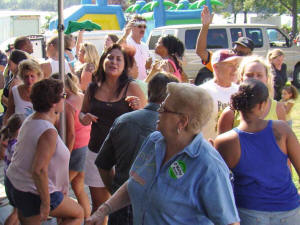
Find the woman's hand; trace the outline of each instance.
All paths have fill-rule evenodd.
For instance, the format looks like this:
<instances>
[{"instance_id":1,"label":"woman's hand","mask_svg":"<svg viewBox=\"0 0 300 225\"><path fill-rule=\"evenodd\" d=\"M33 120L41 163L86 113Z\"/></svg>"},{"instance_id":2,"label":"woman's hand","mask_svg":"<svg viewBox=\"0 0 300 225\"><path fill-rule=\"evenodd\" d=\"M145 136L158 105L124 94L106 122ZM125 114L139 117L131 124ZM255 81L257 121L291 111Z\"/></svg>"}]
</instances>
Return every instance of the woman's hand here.
<instances>
[{"instance_id":1,"label":"woman's hand","mask_svg":"<svg viewBox=\"0 0 300 225\"><path fill-rule=\"evenodd\" d=\"M82 117L81 115L81 120L84 125L88 125L92 122L96 122L98 121L98 117L90 113L85 113Z\"/></svg>"},{"instance_id":2,"label":"woman's hand","mask_svg":"<svg viewBox=\"0 0 300 225\"><path fill-rule=\"evenodd\" d=\"M125 99L126 103L127 101L129 105L133 110L137 110L141 108L141 105L140 98L136 96L127 96Z\"/></svg>"},{"instance_id":3,"label":"woman's hand","mask_svg":"<svg viewBox=\"0 0 300 225\"><path fill-rule=\"evenodd\" d=\"M106 203L104 203L94 212L92 216L85 221L85 225L102 225L103 222L105 218L109 213L110 209L107 207Z\"/></svg>"},{"instance_id":4,"label":"woman's hand","mask_svg":"<svg viewBox=\"0 0 300 225\"><path fill-rule=\"evenodd\" d=\"M40 213L41 221L46 221L49 215L50 211L50 204L46 202L42 201L40 207Z\"/></svg>"}]
</instances>

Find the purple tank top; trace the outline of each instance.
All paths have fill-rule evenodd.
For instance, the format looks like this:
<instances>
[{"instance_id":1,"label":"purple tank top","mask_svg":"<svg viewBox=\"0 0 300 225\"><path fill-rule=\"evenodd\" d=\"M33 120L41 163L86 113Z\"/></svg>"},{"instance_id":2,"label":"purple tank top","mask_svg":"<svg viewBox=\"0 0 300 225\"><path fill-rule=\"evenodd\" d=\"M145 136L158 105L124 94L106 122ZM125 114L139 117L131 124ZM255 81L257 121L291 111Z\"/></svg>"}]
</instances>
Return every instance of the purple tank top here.
<instances>
[{"instance_id":1,"label":"purple tank top","mask_svg":"<svg viewBox=\"0 0 300 225\"><path fill-rule=\"evenodd\" d=\"M237 206L243 208L261 211L286 211L295 209L300 205L298 193L296 188L292 180L290 171L287 162L287 155L283 153L277 144L272 127L272 120L270 120L264 129L255 133L250 133L242 131L236 128L233 129L239 136L241 151L240 159L236 167L232 171L234 175L234 193Z\"/></svg>"}]
</instances>

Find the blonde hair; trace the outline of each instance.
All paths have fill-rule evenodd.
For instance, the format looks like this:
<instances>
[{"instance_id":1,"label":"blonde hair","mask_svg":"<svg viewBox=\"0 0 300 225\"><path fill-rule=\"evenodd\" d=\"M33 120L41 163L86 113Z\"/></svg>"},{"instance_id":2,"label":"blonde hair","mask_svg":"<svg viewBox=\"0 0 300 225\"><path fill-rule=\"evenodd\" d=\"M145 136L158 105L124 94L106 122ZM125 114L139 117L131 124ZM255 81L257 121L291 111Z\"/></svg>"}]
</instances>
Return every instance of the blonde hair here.
<instances>
[{"instance_id":1,"label":"blonde hair","mask_svg":"<svg viewBox=\"0 0 300 225\"><path fill-rule=\"evenodd\" d=\"M71 73L67 73L65 76L65 85L73 94L78 95L81 91L81 89L79 87L79 81L77 77ZM60 75L59 73L55 73L51 75L52 80L53 79L60 80Z\"/></svg>"},{"instance_id":2,"label":"blonde hair","mask_svg":"<svg viewBox=\"0 0 300 225\"><path fill-rule=\"evenodd\" d=\"M47 45L49 47L51 44L57 51L58 49L58 44L59 40L57 35L53 36L47 41L46 47Z\"/></svg>"},{"instance_id":3,"label":"blonde hair","mask_svg":"<svg viewBox=\"0 0 300 225\"><path fill-rule=\"evenodd\" d=\"M274 94L274 88L273 81L274 79L273 74L271 71L271 65L265 60L263 58L256 55L251 55L253 56L248 56L244 57L239 66L238 71L238 77L239 81L243 81L244 80L243 78L245 71L246 66L252 63L258 63L262 65L265 69L266 73L267 83L266 85L269 91L269 94L270 98L273 98Z\"/></svg>"},{"instance_id":4,"label":"blonde hair","mask_svg":"<svg viewBox=\"0 0 300 225\"><path fill-rule=\"evenodd\" d=\"M84 57L85 65L89 63L92 63L95 67L97 70L99 63L100 57L97 50L96 46L94 44L87 42L81 44L80 48L83 48L85 52Z\"/></svg>"},{"instance_id":5,"label":"blonde hair","mask_svg":"<svg viewBox=\"0 0 300 225\"><path fill-rule=\"evenodd\" d=\"M35 61L31 59L27 59L22 61L21 61L18 67L18 75L23 82L24 80L24 76L25 72L30 71L36 72L37 76L38 76L38 80L41 80L43 77L43 73L39 64Z\"/></svg>"},{"instance_id":6,"label":"blonde hair","mask_svg":"<svg viewBox=\"0 0 300 225\"><path fill-rule=\"evenodd\" d=\"M267 55L267 58L270 63L271 63L272 60L280 56L284 56L285 55L283 51L280 49L274 49L270 51L269 51Z\"/></svg>"},{"instance_id":7,"label":"blonde hair","mask_svg":"<svg viewBox=\"0 0 300 225\"><path fill-rule=\"evenodd\" d=\"M78 95L81 91L81 89L79 87L79 81L77 77L78 76L76 76L71 73L69 73L65 75L65 84L66 86L73 94Z\"/></svg>"},{"instance_id":8,"label":"blonde hair","mask_svg":"<svg viewBox=\"0 0 300 225\"><path fill-rule=\"evenodd\" d=\"M199 133L210 117L213 109L213 104L211 96L207 92L206 90L200 87L191 84L185 83L179 83L171 82L173 83L168 83L167 88L167 93L170 100L170 104L173 109L180 113L186 114L189 116L190 120L187 126L186 130L195 134Z\"/></svg>"}]
</instances>

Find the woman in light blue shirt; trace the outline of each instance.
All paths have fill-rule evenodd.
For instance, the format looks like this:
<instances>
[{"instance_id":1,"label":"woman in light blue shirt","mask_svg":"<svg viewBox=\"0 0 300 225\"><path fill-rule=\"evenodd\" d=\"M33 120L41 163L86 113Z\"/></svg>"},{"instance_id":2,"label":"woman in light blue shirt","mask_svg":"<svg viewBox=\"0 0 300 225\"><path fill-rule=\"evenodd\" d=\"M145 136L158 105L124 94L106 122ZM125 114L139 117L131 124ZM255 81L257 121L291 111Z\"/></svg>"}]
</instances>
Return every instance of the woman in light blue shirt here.
<instances>
[{"instance_id":1,"label":"woman in light blue shirt","mask_svg":"<svg viewBox=\"0 0 300 225\"><path fill-rule=\"evenodd\" d=\"M130 178L108 201L101 205L98 209L86 223L96 225L100 224L105 216L125 206L132 204L134 225L151 225L155 224L164 225L170 224L174 225L185 224L194 225L203 224L207 225L216 224L240 224L229 176L229 170L219 154L202 136L201 129L210 116L213 107L211 98L204 89L189 84L177 83L168 83L168 96L159 108L159 119L157 123L157 131L151 134L145 141L130 171Z\"/></svg>"}]
</instances>

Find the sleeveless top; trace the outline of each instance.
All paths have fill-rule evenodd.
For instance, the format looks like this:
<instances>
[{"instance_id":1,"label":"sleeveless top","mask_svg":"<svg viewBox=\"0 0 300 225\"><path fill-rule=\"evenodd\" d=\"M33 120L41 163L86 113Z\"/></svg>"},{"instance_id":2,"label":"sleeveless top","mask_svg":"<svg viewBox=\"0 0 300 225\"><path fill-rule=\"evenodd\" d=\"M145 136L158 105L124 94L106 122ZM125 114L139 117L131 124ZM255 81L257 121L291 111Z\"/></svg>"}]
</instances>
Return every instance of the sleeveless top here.
<instances>
[{"instance_id":1,"label":"sleeveless top","mask_svg":"<svg viewBox=\"0 0 300 225\"><path fill-rule=\"evenodd\" d=\"M51 74L56 73L60 72L59 71L59 61L57 60L55 60L51 58L50 57L47 61L50 63L51 67ZM64 59L65 65L65 74L70 73L71 73L71 70L67 61L65 60Z\"/></svg>"},{"instance_id":2,"label":"sleeveless top","mask_svg":"<svg viewBox=\"0 0 300 225\"><path fill-rule=\"evenodd\" d=\"M32 166L36 151L37 144L41 135L47 130L52 129L56 130L53 124L48 121L40 119L33 119L31 114L23 123L19 131L18 139L12 159L6 174L10 181L17 190L25 192L28 192L39 195L36 186L32 177ZM49 194L58 191L68 194L69 176L69 164L70 152L63 142L59 135L57 135L55 152L50 160L48 167L48 182Z\"/></svg>"},{"instance_id":3,"label":"sleeveless top","mask_svg":"<svg viewBox=\"0 0 300 225\"><path fill-rule=\"evenodd\" d=\"M129 106L128 102L125 101L126 96L129 83L128 83L126 88L124 94L120 100L115 102L107 102L101 101L95 98L93 94L91 97L90 104L90 113L98 117L98 121L92 123L90 139L88 147L93 152L98 153L102 144L104 141L112 125L116 118L125 113L132 111L132 110Z\"/></svg>"},{"instance_id":4,"label":"sleeveless top","mask_svg":"<svg viewBox=\"0 0 300 225\"><path fill-rule=\"evenodd\" d=\"M73 109L75 112L74 118L75 136L75 142L73 148L73 150L83 147L87 146L89 142L90 136L91 127L90 125L86 126L82 125L79 120L79 116L80 110L78 110L67 100L66 99L66 103L70 105Z\"/></svg>"},{"instance_id":5,"label":"sleeveless top","mask_svg":"<svg viewBox=\"0 0 300 225\"><path fill-rule=\"evenodd\" d=\"M278 118L276 110L277 104L278 102L275 100L271 99L271 104L270 109L268 113L264 119L265 120L278 120ZM240 116L239 111L235 110L234 113L234 118L233 127L237 127L240 123Z\"/></svg>"},{"instance_id":6,"label":"sleeveless top","mask_svg":"<svg viewBox=\"0 0 300 225\"><path fill-rule=\"evenodd\" d=\"M174 75L180 80L178 81L182 81L181 78L181 74L179 70L177 69L176 65L173 60L169 59L168 60L168 61L172 66L174 70Z\"/></svg>"},{"instance_id":7,"label":"sleeveless top","mask_svg":"<svg viewBox=\"0 0 300 225\"><path fill-rule=\"evenodd\" d=\"M26 117L33 113L33 106L31 102L30 101L26 101L21 98L20 94L18 89L19 85L18 86L14 86L12 89L13 99L14 97L15 113L18 114L24 114Z\"/></svg>"},{"instance_id":8,"label":"sleeveless top","mask_svg":"<svg viewBox=\"0 0 300 225\"><path fill-rule=\"evenodd\" d=\"M76 61L77 61L75 57L74 58L72 61L69 56L65 53L64 52L64 56L68 63L74 68Z\"/></svg>"},{"instance_id":9,"label":"sleeveless top","mask_svg":"<svg viewBox=\"0 0 300 225\"><path fill-rule=\"evenodd\" d=\"M296 209L300 204L299 197L295 186L292 180L290 170L287 164L287 155L282 152L277 144L272 127L272 120L270 120L265 128L259 132L253 133L242 131L236 128L232 129L238 134L239 137L241 152L240 160L236 166L232 171L234 175L234 193L237 206L246 209L264 211L286 211Z\"/></svg>"}]
</instances>

